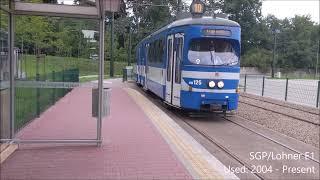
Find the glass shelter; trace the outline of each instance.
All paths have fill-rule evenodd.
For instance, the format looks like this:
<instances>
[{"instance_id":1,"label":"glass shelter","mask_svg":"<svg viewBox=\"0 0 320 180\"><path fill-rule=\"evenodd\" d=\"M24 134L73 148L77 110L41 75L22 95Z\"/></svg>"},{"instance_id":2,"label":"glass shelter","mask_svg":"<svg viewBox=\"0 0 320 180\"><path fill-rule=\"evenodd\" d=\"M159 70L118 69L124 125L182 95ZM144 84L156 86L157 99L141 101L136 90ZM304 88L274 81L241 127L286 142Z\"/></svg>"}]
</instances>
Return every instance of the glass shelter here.
<instances>
[{"instance_id":1,"label":"glass shelter","mask_svg":"<svg viewBox=\"0 0 320 180\"><path fill-rule=\"evenodd\" d=\"M103 105L104 50L105 12L119 12L120 0L80 0L76 1L70 0L58 1L38 0L1 0L0 5L0 133L0 143L94 143L101 144L101 133L102 119L104 114ZM72 106L76 103L82 103L81 99L74 97L79 102L66 102L73 97L72 91L79 91L85 94L84 98L91 102L93 98L91 96L92 88L96 89L97 101L96 116L92 116L91 104L87 106L88 118L95 119L87 124L89 129L72 130L76 127L76 121L70 121L64 112L46 113L54 110L54 103L65 103L65 110L75 114L77 110ZM48 33L45 34L38 30L52 27L56 30L50 34L53 43L48 41ZM95 32L99 36L95 40L86 38L84 32ZM53 136L37 136L37 131L54 131ZM98 83L86 82L82 80L92 76L98 77ZM91 49L96 49L95 58L90 58L87 52L92 54ZM27 125L34 133L28 135L28 132L23 132ZM62 130L67 130L69 134L60 135ZM71 43L67 44L62 40L69 38ZM46 126L38 125L50 119ZM38 29L37 33L34 33L33 29ZM67 23L69 28L63 28ZM49 125L55 123L55 127ZM26 134L21 138L22 133ZM80 122L82 117L78 117Z\"/></svg>"}]
</instances>

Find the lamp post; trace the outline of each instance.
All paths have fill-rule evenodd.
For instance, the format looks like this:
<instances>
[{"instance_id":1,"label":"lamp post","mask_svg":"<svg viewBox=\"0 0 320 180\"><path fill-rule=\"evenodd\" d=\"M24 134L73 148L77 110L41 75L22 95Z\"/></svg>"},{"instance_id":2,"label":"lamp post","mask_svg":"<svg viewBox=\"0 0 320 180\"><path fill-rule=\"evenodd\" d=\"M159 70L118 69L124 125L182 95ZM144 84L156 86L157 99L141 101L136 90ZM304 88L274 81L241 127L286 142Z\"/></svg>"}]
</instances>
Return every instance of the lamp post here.
<instances>
[{"instance_id":1,"label":"lamp post","mask_svg":"<svg viewBox=\"0 0 320 180\"><path fill-rule=\"evenodd\" d=\"M275 68L276 60L276 56L275 58L276 54L276 47L277 43L276 38L276 34L279 34L280 32L280 30L276 29L273 30L274 40L273 53L273 57L271 67L271 74L272 78L274 78Z\"/></svg>"},{"instance_id":2,"label":"lamp post","mask_svg":"<svg viewBox=\"0 0 320 180\"><path fill-rule=\"evenodd\" d=\"M181 0L178 0L178 3L177 14L180 14L181 12Z\"/></svg>"},{"instance_id":3,"label":"lamp post","mask_svg":"<svg viewBox=\"0 0 320 180\"><path fill-rule=\"evenodd\" d=\"M318 39L317 53L316 58L317 56L316 60L315 73L315 78L319 77L318 76L318 72L319 60L320 46L319 48L320 44L320 40ZM320 75L319 78L320 80Z\"/></svg>"},{"instance_id":4,"label":"lamp post","mask_svg":"<svg viewBox=\"0 0 320 180\"><path fill-rule=\"evenodd\" d=\"M111 23L111 44L110 59L110 77L113 77L114 75L114 65L113 52L114 36L114 12L112 12Z\"/></svg>"},{"instance_id":5,"label":"lamp post","mask_svg":"<svg viewBox=\"0 0 320 180\"><path fill-rule=\"evenodd\" d=\"M132 41L131 43L132 35L132 29L131 31L132 25L132 21L131 23L132 19L130 18L129 26L128 29L129 37L128 52L128 66L132 65L131 64L131 53L132 43L131 45Z\"/></svg>"}]
</instances>

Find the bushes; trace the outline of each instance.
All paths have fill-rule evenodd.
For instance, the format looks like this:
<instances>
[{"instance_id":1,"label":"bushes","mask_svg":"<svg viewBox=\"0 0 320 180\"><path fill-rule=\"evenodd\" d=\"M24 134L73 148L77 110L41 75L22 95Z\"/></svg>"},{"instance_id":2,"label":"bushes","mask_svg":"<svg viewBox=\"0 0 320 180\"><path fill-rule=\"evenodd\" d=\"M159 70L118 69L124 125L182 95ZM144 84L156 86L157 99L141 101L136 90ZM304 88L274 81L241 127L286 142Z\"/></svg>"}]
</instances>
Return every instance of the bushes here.
<instances>
[{"instance_id":1,"label":"bushes","mask_svg":"<svg viewBox=\"0 0 320 180\"><path fill-rule=\"evenodd\" d=\"M250 67L258 67L261 71L265 72L271 67L272 59L272 52L265 49L254 48L254 49L249 50L246 54L242 56L241 66Z\"/></svg>"}]
</instances>

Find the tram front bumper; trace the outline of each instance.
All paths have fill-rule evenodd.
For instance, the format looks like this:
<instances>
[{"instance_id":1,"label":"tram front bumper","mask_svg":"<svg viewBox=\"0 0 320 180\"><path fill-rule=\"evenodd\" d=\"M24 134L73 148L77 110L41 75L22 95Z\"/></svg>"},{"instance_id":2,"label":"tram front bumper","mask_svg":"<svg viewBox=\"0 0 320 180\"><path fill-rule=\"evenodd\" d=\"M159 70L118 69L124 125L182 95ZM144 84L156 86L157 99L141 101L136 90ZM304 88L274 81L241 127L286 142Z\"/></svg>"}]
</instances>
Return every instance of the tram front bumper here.
<instances>
[{"instance_id":1,"label":"tram front bumper","mask_svg":"<svg viewBox=\"0 0 320 180\"><path fill-rule=\"evenodd\" d=\"M181 104L182 108L195 110L206 111L225 111L236 110L238 106L238 99L239 95L236 93L208 93L194 92L190 92L182 91L181 94Z\"/></svg>"}]
</instances>

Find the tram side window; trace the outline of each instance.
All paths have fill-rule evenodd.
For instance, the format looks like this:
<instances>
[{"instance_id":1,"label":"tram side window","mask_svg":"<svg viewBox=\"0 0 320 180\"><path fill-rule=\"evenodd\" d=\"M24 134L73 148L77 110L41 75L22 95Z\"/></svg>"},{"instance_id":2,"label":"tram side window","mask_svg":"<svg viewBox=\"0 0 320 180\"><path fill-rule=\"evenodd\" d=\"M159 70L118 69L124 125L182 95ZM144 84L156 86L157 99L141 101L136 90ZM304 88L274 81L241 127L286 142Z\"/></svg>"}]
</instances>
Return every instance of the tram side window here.
<instances>
[{"instance_id":1,"label":"tram side window","mask_svg":"<svg viewBox=\"0 0 320 180\"><path fill-rule=\"evenodd\" d=\"M151 43L150 45L150 49L151 53L150 62L154 62L154 52L155 48L154 50L155 46L154 48L154 43Z\"/></svg>"},{"instance_id":2,"label":"tram side window","mask_svg":"<svg viewBox=\"0 0 320 180\"><path fill-rule=\"evenodd\" d=\"M172 52L171 54L172 48L172 39L169 39L168 42L167 47L168 45L167 52L167 81L171 81L171 65L170 61L172 57Z\"/></svg>"},{"instance_id":3,"label":"tram side window","mask_svg":"<svg viewBox=\"0 0 320 180\"><path fill-rule=\"evenodd\" d=\"M151 60L151 49L152 47L150 43L148 47L148 45L146 46L147 52L147 62L150 62Z\"/></svg>"},{"instance_id":4,"label":"tram side window","mask_svg":"<svg viewBox=\"0 0 320 180\"><path fill-rule=\"evenodd\" d=\"M181 82L181 65L183 50L183 38L176 38L176 53L175 70L175 83L176 83L180 84Z\"/></svg>"},{"instance_id":5,"label":"tram side window","mask_svg":"<svg viewBox=\"0 0 320 180\"><path fill-rule=\"evenodd\" d=\"M164 39L162 39L164 38L160 39L159 44L159 56L160 60L159 58L159 63L161 63L162 65L163 61L164 49L165 45L164 44Z\"/></svg>"},{"instance_id":6,"label":"tram side window","mask_svg":"<svg viewBox=\"0 0 320 180\"><path fill-rule=\"evenodd\" d=\"M152 63L153 61L154 63L154 42L153 42L149 44L148 51L148 62Z\"/></svg>"},{"instance_id":7,"label":"tram side window","mask_svg":"<svg viewBox=\"0 0 320 180\"><path fill-rule=\"evenodd\" d=\"M159 50L160 46L160 42L161 41L157 40L155 46L156 44L155 48L156 46L155 51L155 57L156 63L159 63L161 59L160 56L160 51Z\"/></svg>"},{"instance_id":8,"label":"tram side window","mask_svg":"<svg viewBox=\"0 0 320 180\"><path fill-rule=\"evenodd\" d=\"M149 48L148 49L148 61L152 63L161 64L163 62L164 48L164 42L161 38L161 40L157 40L151 43L150 44Z\"/></svg>"}]
</instances>

